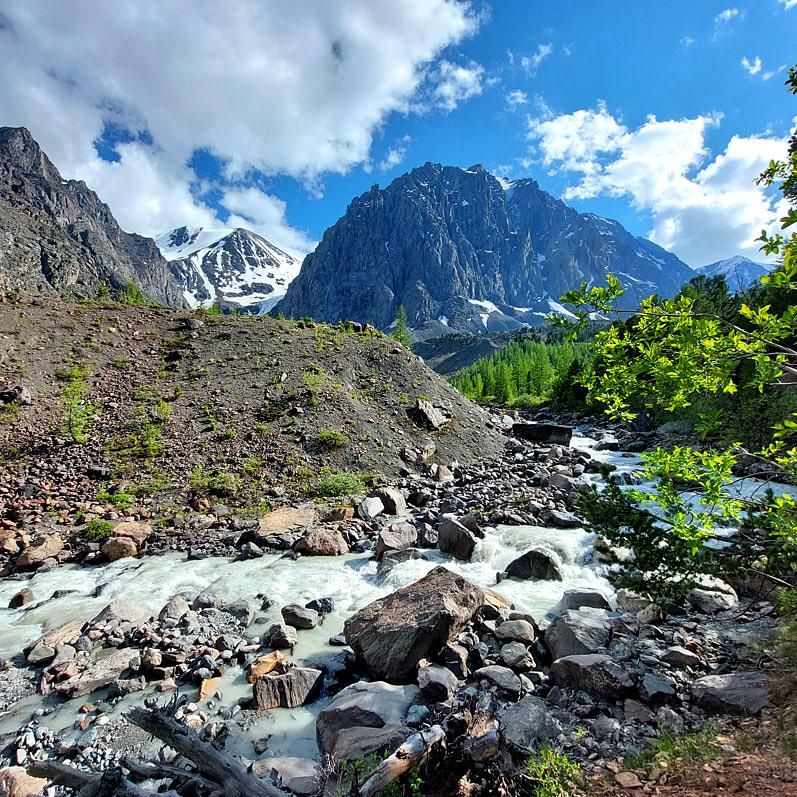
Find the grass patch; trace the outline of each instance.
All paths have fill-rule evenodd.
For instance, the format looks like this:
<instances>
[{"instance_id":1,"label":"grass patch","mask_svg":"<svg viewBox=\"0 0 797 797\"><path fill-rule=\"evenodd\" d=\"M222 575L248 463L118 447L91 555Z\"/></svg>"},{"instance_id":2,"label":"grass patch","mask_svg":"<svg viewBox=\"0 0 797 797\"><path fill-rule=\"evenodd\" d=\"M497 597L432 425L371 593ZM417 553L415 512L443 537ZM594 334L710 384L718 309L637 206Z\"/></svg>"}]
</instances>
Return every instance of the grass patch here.
<instances>
[{"instance_id":1,"label":"grass patch","mask_svg":"<svg viewBox=\"0 0 797 797\"><path fill-rule=\"evenodd\" d=\"M366 485L362 477L358 474L345 471L335 471L325 475L311 487L311 491L314 496L321 497L334 497L362 493L366 491Z\"/></svg>"},{"instance_id":2,"label":"grass patch","mask_svg":"<svg viewBox=\"0 0 797 797\"><path fill-rule=\"evenodd\" d=\"M161 429L156 425L150 422L143 422L139 428L117 442L111 447L119 457L133 459L153 459L162 455L164 451L164 446Z\"/></svg>"},{"instance_id":3,"label":"grass patch","mask_svg":"<svg viewBox=\"0 0 797 797\"><path fill-rule=\"evenodd\" d=\"M111 535L113 526L110 522L99 518L95 518L88 523L85 528L80 531L78 536L85 542L102 542L108 539Z\"/></svg>"},{"instance_id":4,"label":"grass patch","mask_svg":"<svg viewBox=\"0 0 797 797\"><path fill-rule=\"evenodd\" d=\"M124 491L119 491L111 492L104 490L97 494L96 500L108 503L119 509L126 509L133 505L135 501L134 495Z\"/></svg>"},{"instance_id":5,"label":"grass patch","mask_svg":"<svg viewBox=\"0 0 797 797\"><path fill-rule=\"evenodd\" d=\"M533 756L527 761L527 772L535 783L533 793L534 797L569 797L581 776L581 769L577 764L566 756L557 752L549 746L545 745Z\"/></svg>"},{"instance_id":6,"label":"grass patch","mask_svg":"<svg viewBox=\"0 0 797 797\"><path fill-rule=\"evenodd\" d=\"M315 439L318 444L326 448L333 449L343 448L348 445L350 441L348 437L342 430L336 429L324 429L317 434Z\"/></svg>"},{"instance_id":7,"label":"grass patch","mask_svg":"<svg viewBox=\"0 0 797 797\"><path fill-rule=\"evenodd\" d=\"M115 368L119 370L128 371L132 369L132 365L131 361L123 358L115 358L110 360L110 365Z\"/></svg>"},{"instance_id":8,"label":"grass patch","mask_svg":"<svg viewBox=\"0 0 797 797\"><path fill-rule=\"evenodd\" d=\"M17 401L12 401L7 403L0 405L0 424L11 424L15 423L19 416L21 409L21 404Z\"/></svg>"},{"instance_id":9,"label":"grass patch","mask_svg":"<svg viewBox=\"0 0 797 797\"><path fill-rule=\"evenodd\" d=\"M81 444L87 441L87 427L95 417L95 408L83 399L88 387L87 379L90 372L88 365L84 364L75 364L66 371L58 373L58 377L67 383L60 390L60 397L63 405L64 415L59 431L71 437L74 442Z\"/></svg>"},{"instance_id":10,"label":"grass patch","mask_svg":"<svg viewBox=\"0 0 797 797\"><path fill-rule=\"evenodd\" d=\"M677 760L699 763L710 761L720 757L722 753L717 744L717 730L713 725L708 725L698 732L685 734L677 736L669 733L664 733L651 745L637 754L624 759L626 766L630 769L648 769L660 762L672 763Z\"/></svg>"},{"instance_id":11,"label":"grass patch","mask_svg":"<svg viewBox=\"0 0 797 797\"><path fill-rule=\"evenodd\" d=\"M189 486L192 492L199 494L211 494L223 497L234 497L240 490L240 478L235 474L225 471L210 473L200 466L196 466L191 472L189 479Z\"/></svg>"}]
</instances>

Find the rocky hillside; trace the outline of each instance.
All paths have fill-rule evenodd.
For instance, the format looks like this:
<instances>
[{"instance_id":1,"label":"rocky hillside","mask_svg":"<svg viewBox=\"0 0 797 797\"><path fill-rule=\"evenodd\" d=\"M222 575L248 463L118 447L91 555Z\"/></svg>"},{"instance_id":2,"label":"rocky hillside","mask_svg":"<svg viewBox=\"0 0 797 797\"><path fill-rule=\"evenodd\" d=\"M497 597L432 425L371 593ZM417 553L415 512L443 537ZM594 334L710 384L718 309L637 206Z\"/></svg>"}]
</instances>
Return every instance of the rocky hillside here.
<instances>
[{"instance_id":1,"label":"rocky hillside","mask_svg":"<svg viewBox=\"0 0 797 797\"><path fill-rule=\"evenodd\" d=\"M454 467L500 451L505 440L488 413L471 403L406 350L374 330L349 331L259 317L225 317L159 309L8 298L0 307L0 522L7 528L60 526L71 530L89 512L103 513L116 508L148 506L145 516L182 517L186 511L207 509L217 503L236 509L231 515L256 514L285 500L356 492L373 480L425 462Z\"/></svg>"},{"instance_id":2,"label":"rocky hillside","mask_svg":"<svg viewBox=\"0 0 797 797\"><path fill-rule=\"evenodd\" d=\"M138 283L145 295L164 305L180 307L183 303L181 292L153 240L122 231L109 209L82 181L64 180L26 128L2 127L0 131L0 278L2 288L50 294L68 293L80 296L94 296L102 284L112 291L121 291L130 283Z\"/></svg>"},{"instance_id":3,"label":"rocky hillside","mask_svg":"<svg viewBox=\"0 0 797 797\"><path fill-rule=\"evenodd\" d=\"M560 294L584 281L599 285L609 271L619 276L626 288L624 307L633 307L648 294L673 295L694 273L674 255L643 239L634 237L616 222L590 214L580 214L540 189L531 178L504 184L480 166L464 169L428 163L396 179L385 190L375 186L350 204L345 215L325 234L318 248L305 259L302 270L277 308L289 317L311 316L319 320L353 319L386 328L393 322L399 304L405 305L411 327L436 335L458 332L504 331L541 323L545 313L567 311L556 302Z\"/></svg>"},{"instance_id":4,"label":"rocky hillside","mask_svg":"<svg viewBox=\"0 0 797 797\"><path fill-rule=\"evenodd\" d=\"M242 228L228 229L211 229L180 227L158 238L156 242L165 258L170 261L171 274L183 287L183 297L190 307L208 307L217 301L223 306L258 313L267 313L284 296L288 286L299 272L301 262L254 232Z\"/></svg>"}]
</instances>

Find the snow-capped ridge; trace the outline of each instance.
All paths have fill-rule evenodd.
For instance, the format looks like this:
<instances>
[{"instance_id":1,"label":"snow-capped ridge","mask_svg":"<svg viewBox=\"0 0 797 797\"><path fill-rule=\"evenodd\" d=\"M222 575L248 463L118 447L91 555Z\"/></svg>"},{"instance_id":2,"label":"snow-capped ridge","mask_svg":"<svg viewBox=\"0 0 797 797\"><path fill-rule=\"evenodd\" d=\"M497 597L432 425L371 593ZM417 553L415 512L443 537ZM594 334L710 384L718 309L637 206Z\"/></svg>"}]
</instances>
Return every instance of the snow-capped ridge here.
<instances>
[{"instance_id":1,"label":"snow-capped ridge","mask_svg":"<svg viewBox=\"0 0 797 797\"><path fill-rule=\"evenodd\" d=\"M299 260L254 232L241 228L203 228L179 227L158 237L156 241L164 256L170 263L172 273L183 286L183 296L191 307L209 306L216 302L253 312L266 313L284 296L290 282L298 275L301 265Z\"/></svg>"}]
</instances>

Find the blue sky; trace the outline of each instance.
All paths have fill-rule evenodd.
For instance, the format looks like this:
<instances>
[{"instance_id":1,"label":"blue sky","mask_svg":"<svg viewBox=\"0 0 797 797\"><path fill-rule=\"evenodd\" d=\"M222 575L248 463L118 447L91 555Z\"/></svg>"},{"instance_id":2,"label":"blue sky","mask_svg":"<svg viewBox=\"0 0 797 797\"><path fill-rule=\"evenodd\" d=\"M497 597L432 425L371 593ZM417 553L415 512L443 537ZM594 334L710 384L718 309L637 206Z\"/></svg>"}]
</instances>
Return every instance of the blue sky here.
<instances>
[{"instance_id":1,"label":"blue sky","mask_svg":"<svg viewBox=\"0 0 797 797\"><path fill-rule=\"evenodd\" d=\"M797 60L797 0L645 0L503 0L490 6L456 0L310 2L236 0L224 14L212 0L185 0L194 13L175 14L156 0L110 4L86 0L80 20L51 0L10 0L0 21L0 45L10 50L13 73L0 89L1 124L27 124L66 176L83 178L102 195L125 228L152 235L179 224L232 224L252 227L292 251L303 252L342 215L351 198L428 160L464 166L477 163L508 177L532 176L547 190L580 209L617 218L634 233L652 237L694 266L739 252L755 256L754 234L777 219L778 206L751 183L761 166L781 153L797 113L797 102L783 89L784 69Z\"/></svg>"}]
</instances>

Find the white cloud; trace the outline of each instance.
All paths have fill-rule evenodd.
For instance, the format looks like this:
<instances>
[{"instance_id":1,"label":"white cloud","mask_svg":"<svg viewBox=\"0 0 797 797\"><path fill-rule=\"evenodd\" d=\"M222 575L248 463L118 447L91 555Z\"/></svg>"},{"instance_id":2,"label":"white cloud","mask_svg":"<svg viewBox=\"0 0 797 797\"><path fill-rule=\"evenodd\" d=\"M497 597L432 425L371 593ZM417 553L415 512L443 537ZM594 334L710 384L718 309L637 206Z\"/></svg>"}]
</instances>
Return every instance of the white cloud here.
<instances>
[{"instance_id":1,"label":"white cloud","mask_svg":"<svg viewBox=\"0 0 797 797\"><path fill-rule=\"evenodd\" d=\"M762 75L762 79L766 81L779 74L787 69L787 65L784 64L773 70L765 71ZM794 1L797 2L797 0Z\"/></svg>"},{"instance_id":2,"label":"white cloud","mask_svg":"<svg viewBox=\"0 0 797 797\"><path fill-rule=\"evenodd\" d=\"M752 62L746 56L741 59L741 66L750 74L754 76L760 72L762 68L762 59L756 55Z\"/></svg>"},{"instance_id":3,"label":"white cloud","mask_svg":"<svg viewBox=\"0 0 797 797\"><path fill-rule=\"evenodd\" d=\"M687 35L681 39L681 44L684 49L687 49L696 43L696 39L692 37Z\"/></svg>"},{"instance_id":4,"label":"white cloud","mask_svg":"<svg viewBox=\"0 0 797 797\"><path fill-rule=\"evenodd\" d=\"M755 239L762 229L775 229L781 207L753 181L770 160L784 157L786 140L763 136L732 136L724 151L712 159L705 142L706 131L721 124L722 115L712 114L677 120L659 120L650 115L637 129L630 129L600 105L594 110L582 110L543 120L529 119L529 135L544 166L554 170L578 173L579 179L564 192L565 199L585 199L603 196L628 197L635 209L650 213L653 221L650 239L673 251L692 266L739 254L762 259Z\"/></svg>"},{"instance_id":5,"label":"white cloud","mask_svg":"<svg viewBox=\"0 0 797 797\"><path fill-rule=\"evenodd\" d=\"M519 106L526 104L528 101L528 96L524 91L517 89L509 91L505 98L507 107L513 111Z\"/></svg>"},{"instance_id":6,"label":"white cloud","mask_svg":"<svg viewBox=\"0 0 797 797\"><path fill-rule=\"evenodd\" d=\"M526 74L531 77L535 76L538 69L542 62L553 53L553 45L549 43L538 45L536 52L530 56L525 56L521 58L521 65Z\"/></svg>"},{"instance_id":7,"label":"white cloud","mask_svg":"<svg viewBox=\"0 0 797 797\"><path fill-rule=\"evenodd\" d=\"M484 88L483 81L485 72L484 67L474 61L465 66L455 64L444 59L440 64L435 76L437 82L432 91L432 97L435 105L448 111L454 110L459 103L481 94Z\"/></svg>"},{"instance_id":8,"label":"white cloud","mask_svg":"<svg viewBox=\"0 0 797 797\"><path fill-rule=\"evenodd\" d=\"M785 9L797 8L797 0L778 0L783 5Z\"/></svg>"},{"instance_id":9,"label":"white cloud","mask_svg":"<svg viewBox=\"0 0 797 797\"><path fill-rule=\"evenodd\" d=\"M255 188L236 188L225 191L222 199L223 205L232 213L226 222L227 226L248 228L264 234L268 231L267 238L290 253L300 257L313 249L317 242L313 241L305 234L289 225L286 218L286 203L280 199L267 195Z\"/></svg>"},{"instance_id":10,"label":"white cloud","mask_svg":"<svg viewBox=\"0 0 797 797\"><path fill-rule=\"evenodd\" d=\"M411 136L405 135L393 146L389 148L385 156L379 163L379 169L384 172L391 170L403 162L406 156L408 145L412 140Z\"/></svg>"},{"instance_id":11,"label":"white cloud","mask_svg":"<svg viewBox=\"0 0 797 797\"><path fill-rule=\"evenodd\" d=\"M726 24L740 16L740 11L736 8L730 8L722 11L715 16L715 24L720 25Z\"/></svg>"},{"instance_id":12,"label":"white cloud","mask_svg":"<svg viewBox=\"0 0 797 797\"><path fill-rule=\"evenodd\" d=\"M197 149L206 149L228 163L228 179L256 169L267 175L285 173L316 187L325 173L343 173L369 159L374 135L391 112L406 112L445 47L473 34L481 22L467 0L396 0L390 4L348 0L344 14L338 4L303 0L237 0L232 11L221 13L216 0L186 0L178 6L156 0L82 0L80 15L60 0L9 0L3 4L4 24L0 29L4 68L0 97L4 124L27 126L66 177L85 176L97 182L124 228L145 232L159 231L174 223L177 213L200 219L206 212L189 191L193 176L185 165ZM109 121L133 132L147 130L152 142L119 147L120 163L112 166L101 162L92 144ZM480 72L469 69L449 101L455 103L478 92ZM145 197L125 188L131 179L146 179L150 190ZM143 176L133 174L143 164Z\"/></svg>"}]
</instances>

